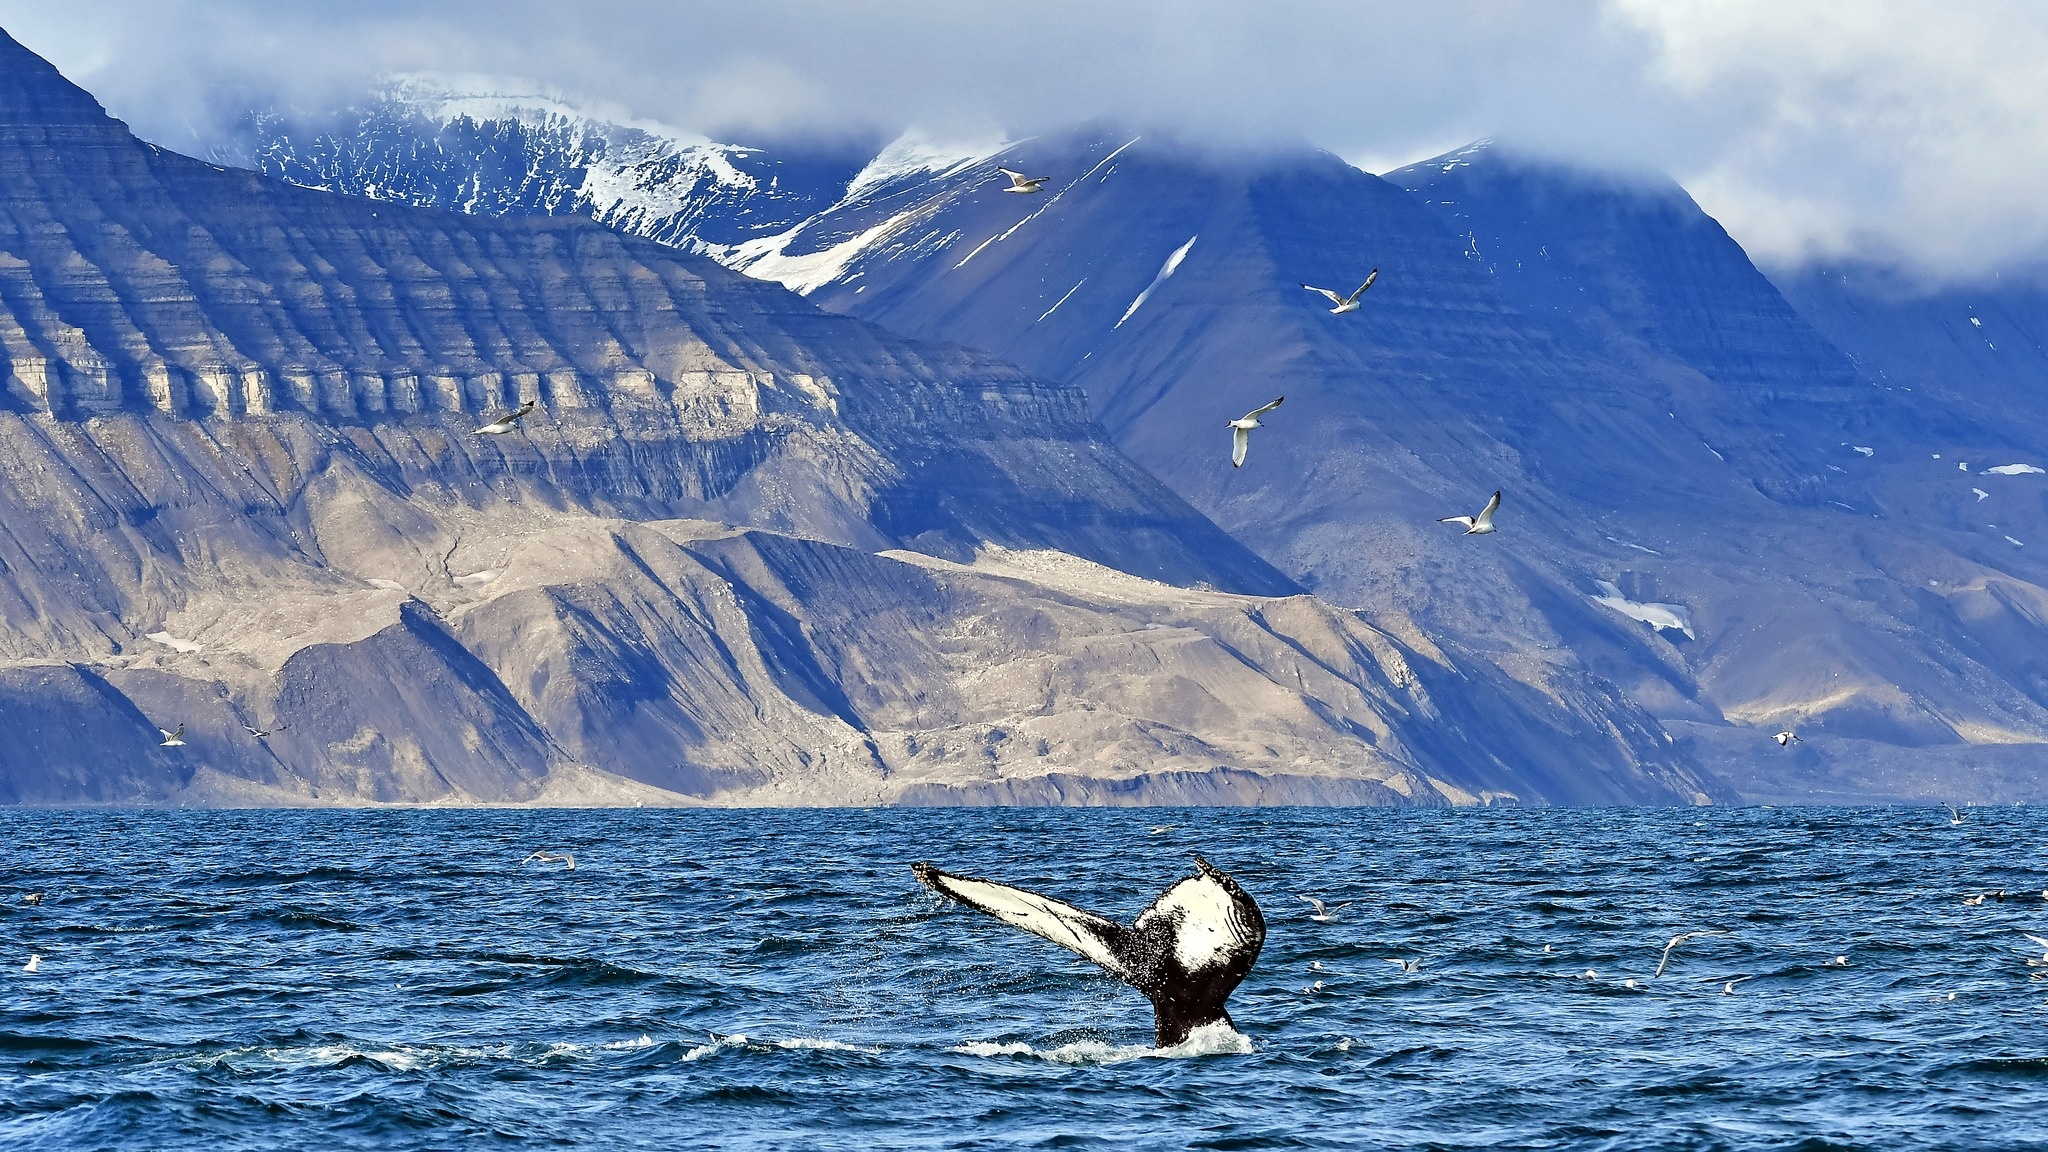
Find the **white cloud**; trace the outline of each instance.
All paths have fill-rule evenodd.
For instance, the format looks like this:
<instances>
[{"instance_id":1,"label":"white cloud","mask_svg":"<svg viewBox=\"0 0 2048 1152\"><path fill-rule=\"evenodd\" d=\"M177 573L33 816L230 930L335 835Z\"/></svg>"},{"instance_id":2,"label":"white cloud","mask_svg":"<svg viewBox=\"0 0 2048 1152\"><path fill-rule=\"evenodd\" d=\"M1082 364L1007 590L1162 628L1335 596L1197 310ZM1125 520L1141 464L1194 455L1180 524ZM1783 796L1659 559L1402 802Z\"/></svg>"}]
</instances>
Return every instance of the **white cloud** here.
<instances>
[{"instance_id":1,"label":"white cloud","mask_svg":"<svg viewBox=\"0 0 2048 1152\"><path fill-rule=\"evenodd\" d=\"M1401 0L1042 0L1009 6L937 0L754 0L746 5L700 0L442 0L430 6L398 0L0 0L0 25L52 60L153 140L192 148L229 109L275 95L312 107L348 100L391 72L507 75L687 129L729 136L804 130L882 130L915 123L944 134L1030 133L1102 115L1234 142L1306 139L1379 168L1484 135L1565 159L1663 168L1678 178L1761 259L1783 261L1847 254L1902 259L1942 274L1981 271L2048 257L2048 87L2036 78L2048 50L2048 5L2022 0L1936 5L1898 0L1561 0L1416 4Z\"/></svg>"}]
</instances>

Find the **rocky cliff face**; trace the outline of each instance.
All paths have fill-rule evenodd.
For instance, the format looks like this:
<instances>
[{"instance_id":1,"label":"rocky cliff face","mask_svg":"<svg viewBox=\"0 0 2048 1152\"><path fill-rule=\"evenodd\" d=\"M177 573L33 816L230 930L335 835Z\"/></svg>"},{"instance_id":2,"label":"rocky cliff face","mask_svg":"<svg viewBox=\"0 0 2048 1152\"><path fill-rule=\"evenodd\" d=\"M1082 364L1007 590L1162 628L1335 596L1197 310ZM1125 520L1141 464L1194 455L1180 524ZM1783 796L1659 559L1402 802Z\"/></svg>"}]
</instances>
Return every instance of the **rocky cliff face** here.
<instances>
[{"instance_id":1,"label":"rocky cliff face","mask_svg":"<svg viewBox=\"0 0 2048 1152\"><path fill-rule=\"evenodd\" d=\"M573 219L482 219L301 190L150 148L24 48L0 36L0 702L12 737L0 750L0 801L42 803L1627 802L1698 802L1730 795L1623 699L1556 695L1440 644L1398 615L1376 624L1310 597L1159 484L1107 440L1080 391L955 345L917 344L677 251ZM483 414L527 399L540 406L512 435L473 436ZM154 729L183 723L186 747L159 748Z\"/></svg>"}]
</instances>

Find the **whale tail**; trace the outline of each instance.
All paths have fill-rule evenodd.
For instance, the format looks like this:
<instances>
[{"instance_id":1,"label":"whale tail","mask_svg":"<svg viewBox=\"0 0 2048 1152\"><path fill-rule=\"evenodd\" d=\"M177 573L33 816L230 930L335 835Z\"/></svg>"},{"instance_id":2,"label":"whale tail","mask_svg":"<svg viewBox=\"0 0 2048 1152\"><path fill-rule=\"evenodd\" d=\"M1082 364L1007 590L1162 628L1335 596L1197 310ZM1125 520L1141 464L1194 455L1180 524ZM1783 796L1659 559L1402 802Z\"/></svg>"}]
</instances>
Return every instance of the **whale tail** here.
<instances>
[{"instance_id":1,"label":"whale tail","mask_svg":"<svg viewBox=\"0 0 2048 1152\"><path fill-rule=\"evenodd\" d=\"M1073 951L1145 994L1154 1006L1156 1045L1167 1048L1185 1041L1194 1029L1213 1023L1231 1023L1223 1003L1252 968L1263 945L1266 924L1255 902L1234 880L1197 855L1197 874L1171 886L1128 926L1032 891L986 880L947 873L921 861L911 866L918 880L939 894Z\"/></svg>"}]
</instances>

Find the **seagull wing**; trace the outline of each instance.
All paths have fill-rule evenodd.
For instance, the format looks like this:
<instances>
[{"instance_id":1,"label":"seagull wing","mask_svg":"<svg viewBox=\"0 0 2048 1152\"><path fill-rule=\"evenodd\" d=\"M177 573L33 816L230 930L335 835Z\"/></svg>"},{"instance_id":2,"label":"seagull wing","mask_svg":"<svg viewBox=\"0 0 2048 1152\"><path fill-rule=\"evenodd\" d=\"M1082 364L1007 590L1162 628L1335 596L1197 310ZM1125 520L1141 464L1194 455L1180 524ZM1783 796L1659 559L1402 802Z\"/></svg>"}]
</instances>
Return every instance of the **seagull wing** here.
<instances>
[{"instance_id":1,"label":"seagull wing","mask_svg":"<svg viewBox=\"0 0 2048 1152\"><path fill-rule=\"evenodd\" d=\"M1316 898L1305 896L1298 896L1298 898L1312 905L1318 915L1324 914L1326 910L1324 902Z\"/></svg>"},{"instance_id":2,"label":"seagull wing","mask_svg":"<svg viewBox=\"0 0 2048 1152\"><path fill-rule=\"evenodd\" d=\"M1671 953L1678 945L1688 939L1688 935L1681 935L1671 939L1664 948L1659 964L1652 978L1660 977L1668 964L1668 960Z\"/></svg>"},{"instance_id":3,"label":"seagull wing","mask_svg":"<svg viewBox=\"0 0 2048 1152\"><path fill-rule=\"evenodd\" d=\"M1349 303L1357 301L1375 282L1378 274L1378 269L1374 268L1362 285L1347 299L1337 301L1341 303Z\"/></svg>"},{"instance_id":4,"label":"seagull wing","mask_svg":"<svg viewBox=\"0 0 2048 1152\"><path fill-rule=\"evenodd\" d=\"M1269 403L1247 413L1244 419L1253 419L1282 405L1284 401L1284 395Z\"/></svg>"},{"instance_id":5,"label":"seagull wing","mask_svg":"<svg viewBox=\"0 0 2048 1152\"><path fill-rule=\"evenodd\" d=\"M1031 183L1031 178L1022 172L999 167L998 171L1008 177L1012 187L1023 187Z\"/></svg>"},{"instance_id":6,"label":"seagull wing","mask_svg":"<svg viewBox=\"0 0 2048 1152\"><path fill-rule=\"evenodd\" d=\"M171 731L162 729L159 726L158 730L163 737L167 740L177 738Z\"/></svg>"},{"instance_id":7,"label":"seagull wing","mask_svg":"<svg viewBox=\"0 0 2048 1152\"><path fill-rule=\"evenodd\" d=\"M1319 294L1326 298L1332 303L1340 306L1348 302L1346 298L1332 290L1302 283L1303 288Z\"/></svg>"},{"instance_id":8,"label":"seagull wing","mask_svg":"<svg viewBox=\"0 0 2048 1152\"><path fill-rule=\"evenodd\" d=\"M1232 460L1234 467L1241 467L1245 458L1248 446L1249 430L1241 427L1233 429L1233 437Z\"/></svg>"},{"instance_id":9,"label":"seagull wing","mask_svg":"<svg viewBox=\"0 0 2048 1152\"><path fill-rule=\"evenodd\" d=\"M2029 940L2040 946L2045 950L2048 950L2048 938L2043 937L2031 934L2023 933Z\"/></svg>"},{"instance_id":10,"label":"seagull wing","mask_svg":"<svg viewBox=\"0 0 2048 1152\"><path fill-rule=\"evenodd\" d=\"M1497 489L1476 519L1473 527L1490 527L1494 516L1501 503L1501 492Z\"/></svg>"},{"instance_id":11,"label":"seagull wing","mask_svg":"<svg viewBox=\"0 0 2048 1152\"><path fill-rule=\"evenodd\" d=\"M1453 523L1462 525L1468 529L1472 528L1475 523L1474 518L1469 516L1452 516L1454 517L1441 518L1436 522L1445 523Z\"/></svg>"},{"instance_id":12,"label":"seagull wing","mask_svg":"<svg viewBox=\"0 0 2048 1152\"><path fill-rule=\"evenodd\" d=\"M946 874L921 861L911 866L919 882L948 898L1073 951L1119 977L1128 979L1133 973L1118 959L1117 952L1130 930L1106 918L1031 891L976 878Z\"/></svg>"}]
</instances>

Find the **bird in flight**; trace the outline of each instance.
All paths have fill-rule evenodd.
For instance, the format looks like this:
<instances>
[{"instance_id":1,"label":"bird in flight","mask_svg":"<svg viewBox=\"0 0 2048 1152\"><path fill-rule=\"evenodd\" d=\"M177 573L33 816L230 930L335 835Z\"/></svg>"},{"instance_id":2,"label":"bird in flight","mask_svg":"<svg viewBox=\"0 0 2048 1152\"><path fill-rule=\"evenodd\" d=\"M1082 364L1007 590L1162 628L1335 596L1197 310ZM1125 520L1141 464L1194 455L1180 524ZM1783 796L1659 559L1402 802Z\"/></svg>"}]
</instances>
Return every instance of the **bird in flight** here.
<instances>
[{"instance_id":1,"label":"bird in flight","mask_svg":"<svg viewBox=\"0 0 2048 1152\"><path fill-rule=\"evenodd\" d=\"M164 738L161 742L160 747L181 747L186 746L183 736L185 725L181 722L175 732L170 731L159 728L159 732Z\"/></svg>"},{"instance_id":2,"label":"bird in flight","mask_svg":"<svg viewBox=\"0 0 2048 1152\"><path fill-rule=\"evenodd\" d=\"M527 400L516 409L500 413L494 420L474 430L473 435L502 435L512 432L520 420L531 413L536 408L536 400Z\"/></svg>"},{"instance_id":3,"label":"bird in flight","mask_svg":"<svg viewBox=\"0 0 2048 1152\"><path fill-rule=\"evenodd\" d=\"M1336 918L1335 912L1343 907L1348 906L1349 902L1329 907L1320 899L1303 895L1298 898L1313 905L1314 911L1310 917L1312 921L1322 923L1334 922Z\"/></svg>"},{"instance_id":4,"label":"bird in flight","mask_svg":"<svg viewBox=\"0 0 2048 1152\"><path fill-rule=\"evenodd\" d=\"M1279 407L1285 400L1282 396L1236 420L1230 421L1227 426L1233 430L1233 443L1232 458L1234 467L1242 467L1248 446L1250 430L1262 427L1259 416Z\"/></svg>"},{"instance_id":5,"label":"bird in flight","mask_svg":"<svg viewBox=\"0 0 2048 1152\"><path fill-rule=\"evenodd\" d=\"M244 724L243 727L255 738L261 740L277 732L286 731L289 725L281 725L274 729L262 729Z\"/></svg>"},{"instance_id":6,"label":"bird in flight","mask_svg":"<svg viewBox=\"0 0 2048 1152\"><path fill-rule=\"evenodd\" d=\"M1010 179L1010 186L1002 190L1008 193L1030 194L1040 192L1051 177L1028 177L1022 172L999 167L998 171Z\"/></svg>"},{"instance_id":7,"label":"bird in flight","mask_svg":"<svg viewBox=\"0 0 2048 1152\"><path fill-rule=\"evenodd\" d=\"M1943 806L1949 810L1951 814L1951 825L1958 825L1965 822L1965 818L1963 814L1952 805L1944 803Z\"/></svg>"},{"instance_id":8,"label":"bird in flight","mask_svg":"<svg viewBox=\"0 0 2048 1152\"><path fill-rule=\"evenodd\" d=\"M1440 523L1455 523L1465 526L1466 534L1486 534L1495 532L1493 518L1501 503L1501 492L1497 490L1477 516L1455 516L1438 519Z\"/></svg>"},{"instance_id":9,"label":"bird in flight","mask_svg":"<svg viewBox=\"0 0 2048 1152\"><path fill-rule=\"evenodd\" d=\"M556 854L544 850L531 853L520 863L538 861L544 864L557 863L565 863L567 870L575 870L576 864L573 854L565 853Z\"/></svg>"},{"instance_id":10,"label":"bird in flight","mask_svg":"<svg viewBox=\"0 0 2048 1152\"><path fill-rule=\"evenodd\" d=\"M1696 930L1690 932L1682 933L1670 938L1664 949L1657 969L1652 978L1661 977L1673 951L1682 943L1699 937L1723 935L1727 933L1719 930Z\"/></svg>"},{"instance_id":11,"label":"bird in flight","mask_svg":"<svg viewBox=\"0 0 2048 1152\"><path fill-rule=\"evenodd\" d=\"M2048 938L2028 933L2022 933L2029 940L2044 950L2040 958L2029 958L2026 962L2029 967L2048 967Z\"/></svg>"},{"instance_id":12,"label":"bird in flight","mask_svg":"<svg viewBox=\"0 0 2048 1152\"><path fill-rule=\"evenodd\" d=\"M1332 290L1303 283L1301 287L1321 295L1329 300L1334 306L1330 311L1335 316L1359 310L1362 295L1375 283L1379 270L1375 268L1369 274L1363 284L1347 297Z\"/></svg>"},{"instance_id":13,"label":"bird in flight","mask_svg":"<svg viewBox=\"0 0 2048 1152\"><path fill-rule=\"evenodd\" d=\"M1749 980L1753 978L1749 976L1743 976L1725 982L1721 993L1725 995L1730 995L1734 994L1735 985Z\"/></svg>"},{"instance_id":14,"label":"bird in flight","mask_svg":"<svg viewBox=\"0 0 2048 1152\"><path fill-rule=\"evenodd\" d=\"M1396 965L1405 973L1413 974L1419 973L1422 963L1419 959L1386 958L1386 962Z\"/></svg>"},{"instance_id":15,"label":"bird in flight","mask_svg":"<svg viewBox=\"0 0 2048 1152\"><path fill-rule=\"evenodd\" d=\"M1801 741L1794 731L1788 728L1777 733L1772 736L1779 746L1784 747Z\"/></svg>"}]
</instances>

